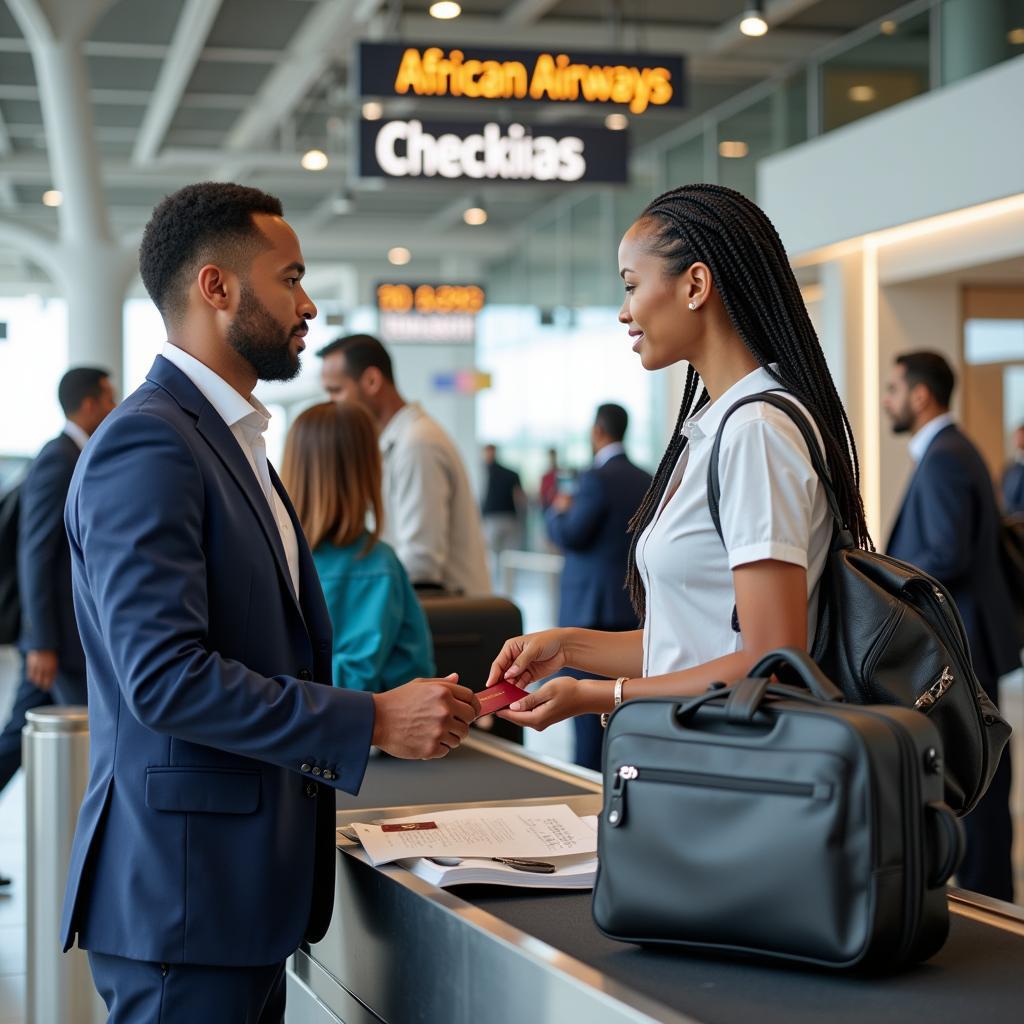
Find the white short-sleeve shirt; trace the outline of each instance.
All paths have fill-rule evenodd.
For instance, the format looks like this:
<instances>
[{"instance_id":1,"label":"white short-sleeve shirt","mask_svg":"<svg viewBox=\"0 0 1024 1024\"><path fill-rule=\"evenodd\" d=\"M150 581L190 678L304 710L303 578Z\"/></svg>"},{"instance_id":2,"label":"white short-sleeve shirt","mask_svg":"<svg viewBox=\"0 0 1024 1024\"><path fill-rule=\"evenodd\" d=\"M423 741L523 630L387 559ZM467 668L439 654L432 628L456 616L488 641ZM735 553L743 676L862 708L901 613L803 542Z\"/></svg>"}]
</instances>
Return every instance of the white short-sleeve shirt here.
<instances>
[{"instance_id":1,"label":"white short-sleeve shirt","mask_svg":"<svg viewBox=\"0 0 1024 1024\"><path fill-rule=\"evenodd\" d=\"M707 469L715 436L726 412L739 398L780 387L766 369L759 367L685 422L682 430L688 438L653 521L639 538L635 558L647 593L644 632L644 676L651 676L688 669L742 649L742 636L731 629L735 595L731 569L767 558L807 568L809 641L814 635L818 601L818 586L829 551L833 526L824 490L814 470L799 428L781 411L765 403L751 403L738 410L726 421L719 457L720 515L725 546L715 530L707 500ZM782 392L805 411L794 395Z\"/></svg>"}]
</instances>

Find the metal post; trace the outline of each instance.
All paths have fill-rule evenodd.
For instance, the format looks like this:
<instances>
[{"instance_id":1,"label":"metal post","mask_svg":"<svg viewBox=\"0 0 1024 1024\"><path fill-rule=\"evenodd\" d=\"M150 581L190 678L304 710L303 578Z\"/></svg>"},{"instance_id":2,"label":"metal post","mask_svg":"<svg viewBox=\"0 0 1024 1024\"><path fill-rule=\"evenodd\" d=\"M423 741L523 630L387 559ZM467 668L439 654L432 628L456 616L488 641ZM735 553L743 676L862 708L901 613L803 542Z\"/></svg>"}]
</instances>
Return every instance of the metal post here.
<instances>
[{"instance_id":1,"label":"metal post","mask_svg":"<svg viewBox=\"0 0 1024 1024\"><path fill-rule=\"evenodd\" d=\"M27 950L27 1019L35 1024L95 1024L106 1019L106 1012L93 985L85 952L76 948L63 954L59 927L72 841L89 773L89 742L87 708L55 705L27 712L22 754L26 780Z\"/></svg>"}]
</instances>

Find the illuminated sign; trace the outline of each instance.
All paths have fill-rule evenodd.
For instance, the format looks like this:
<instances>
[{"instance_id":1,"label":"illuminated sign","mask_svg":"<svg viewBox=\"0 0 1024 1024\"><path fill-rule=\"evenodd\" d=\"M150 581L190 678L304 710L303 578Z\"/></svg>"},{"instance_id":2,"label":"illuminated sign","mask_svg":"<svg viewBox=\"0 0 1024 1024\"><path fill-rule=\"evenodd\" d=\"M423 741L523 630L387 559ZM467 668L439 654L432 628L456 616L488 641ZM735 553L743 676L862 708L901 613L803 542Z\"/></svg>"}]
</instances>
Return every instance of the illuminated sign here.
<instances>
[{"instance_id":1,"label":"illuminated sign","mask_svg":"<svg viewBox=\"0 0 1024 1024\"><path fill-rule=\"evenodd\" d=\"M380 334L384 343L463 343L472 344L475 340L475 319L485 303L485 291L477 285L456 284L400 283L379 283L376 290Z\"/></svg>"},{"instance_id":2,"label":"illuminated sign","mask_svg":"<svg viewBox=\"0 0 1024 1024\"><path fill-rule=\"evenodd\" d=\"M547 127L536 133L522 124L432 122L415 120L361 121L359 167L361 176L369 178L414 179L469 179L499 181L575 182L580 181L619 183L627 181L628 133L591 125Z\"/></svg>"},{"instance_id":3,"label":"illuminated sign","mask_svg":"<svg viewBox=\"0 0 1024 1024\"><path fill-rule=\"evenodd\" d=\"M626 105L633 114L641 114L651 107L684 106L684 62L682 56L639 54L548 51L503 51L477 47L449 48L395 44L361 43L359 49L359 84L362 95L431 97L446 96L495 101L562 102Z\"/></svg>"}]
</instances>

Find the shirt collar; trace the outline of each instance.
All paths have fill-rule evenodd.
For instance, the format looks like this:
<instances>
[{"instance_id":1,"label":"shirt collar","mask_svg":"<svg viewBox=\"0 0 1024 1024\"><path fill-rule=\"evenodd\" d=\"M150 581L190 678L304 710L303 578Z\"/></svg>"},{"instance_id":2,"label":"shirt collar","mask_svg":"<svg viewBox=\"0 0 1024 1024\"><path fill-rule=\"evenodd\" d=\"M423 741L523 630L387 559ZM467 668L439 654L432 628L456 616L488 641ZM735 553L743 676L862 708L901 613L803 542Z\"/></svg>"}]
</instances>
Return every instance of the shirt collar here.
<instances>
[{"instance_id":1,"label":"shirt collar","mask_svg":"<svg viewBox=\"0 0 1024 1024\"><path fill-rule=\"evenodd\" d=\"M940 415L931 420L913 435L909 443L909 452L915 463L919 463L924 456L931 443L940 431L954 422L952 414L947 412Z\"/></svg>"},{"instance_id":2,"label":"shirt collar","mask_svg":"<svg viewBox=\"0 0 1024 1024\"><path fill-rule=\"evenodd\" d=\"M418 403L407 403L395 413L381 432L379 440L380 448L382 452L389 450L395 443L400 435L412 422L424 414Z\"/></svg>"},{"instance_id":3,"label":"shirt collar","mask_svg":"<svg viewBox=\"0 0 1024 1024\"><path fill-rule=\"evenodd\" d=\"M692 440L698 440L716 434L726 413L736 401L743 397L772 389L780 388L779 384L766 367L760 367L741 378L716 400L699 411L685 422L680 432ZM777 371L777 364L770 364L770 368Z\"/></svg>"},{"instance_id":4,"label":"shirt collar","mask_svg":"<svg viewBox=\"0 0 1024 1024\"><path fill-rule=\"evenodd\" d=\"M618 455L625 453L624 443L618 442L613 442L603 447L595 454L593 459L592 468L597 469L602 467L611 459Z\"/></svg>"},{"instance_id":5,"label":"shirt collar","mask_svg":"<svg viewBox=\"0 0 1024 1024\"><path fill-rule=\"evenodd\" d=\"M210 368L189 353L169 342L165 342L161 354L188 377L230 428L240 423L249 431L262 434L270 423L270 413L255 396L248 400Z\"/></svg>"},{"instance_id":6,"label":"shirt collar","mask_svg":"<svg viewBox=\"0 0 1024 1024\"><path fill-rule=\"evenodd\" d=\"M81 426L71 421L67 421L62 432L74 441L80 450L83 450L90 436Z\"/></svg>"}]
</instances>

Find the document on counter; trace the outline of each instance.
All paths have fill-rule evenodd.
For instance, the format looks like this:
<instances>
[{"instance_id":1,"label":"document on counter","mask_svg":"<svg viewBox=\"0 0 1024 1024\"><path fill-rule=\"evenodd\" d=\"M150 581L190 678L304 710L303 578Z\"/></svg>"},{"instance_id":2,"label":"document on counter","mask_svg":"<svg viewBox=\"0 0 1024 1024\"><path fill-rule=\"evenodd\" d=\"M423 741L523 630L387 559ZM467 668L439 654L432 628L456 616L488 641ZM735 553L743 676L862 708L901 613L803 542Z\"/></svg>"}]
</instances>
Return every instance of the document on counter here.
<instances>
[{"instance_id":1,"label":"document on counter","mask_svg":"<svg viewBox=\"0 0 1024 1024\"><path fill-rule=\"evenodd\" d=\"M430 857L486 858L501 857L546 859L575 854L595 854L597 834L565 804L550 805L487 807L432 811L410 817L386 819L376 823L352 823L345 831L356 835L374 866L409 858Z\"/></svg>"}]
</instances>

